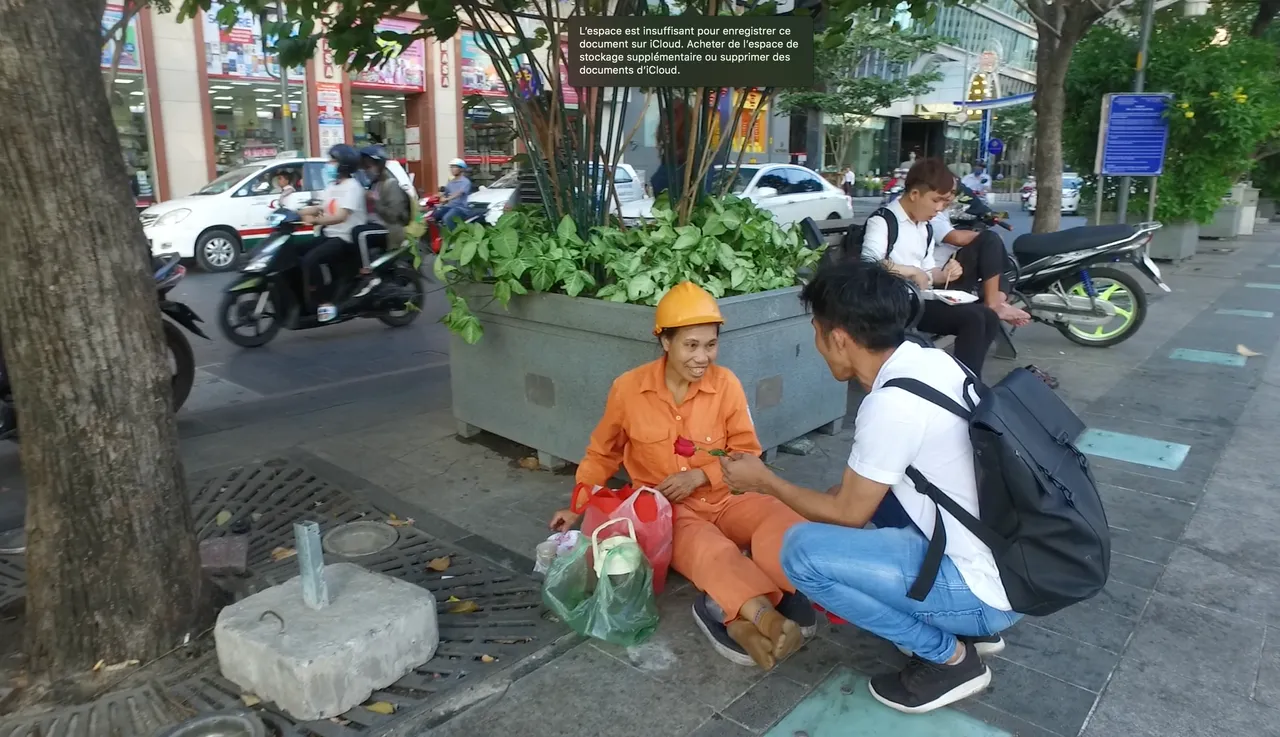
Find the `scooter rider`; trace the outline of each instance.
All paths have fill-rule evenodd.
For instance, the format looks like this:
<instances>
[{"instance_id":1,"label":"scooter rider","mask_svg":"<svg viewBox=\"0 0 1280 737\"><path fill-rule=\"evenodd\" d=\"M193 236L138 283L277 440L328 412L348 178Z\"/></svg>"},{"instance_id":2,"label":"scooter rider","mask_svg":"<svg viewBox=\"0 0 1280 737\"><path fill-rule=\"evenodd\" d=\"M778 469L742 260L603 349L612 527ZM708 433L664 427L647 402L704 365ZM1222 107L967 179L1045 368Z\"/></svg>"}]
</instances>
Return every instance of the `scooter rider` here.
<instances>
[{"instance_id":1,"label":"scooter rider","mask_svg":"<svg viewBox=\"0 0 1280 737\"><path fill-rule=\"evenodd\" d=\"M325 167L325 178L327 185L322 198L323 206L305 208L299 213L306 224L322 226L325 239L315 245L301 257L304 295L308 307L315 304L316 277L323 278L319 273L320 266L332 260L354 244L353 230L367 221L366 191L354 177L360 166L360 156L354 148L345 144L338 144L329 149L330 160ZM326 301L316 306L316 314L320 322L328 322L337 316L336 308Z\"/></svg>"},{"instance_id":2,"label":"scooter rider","mask_svg":"<svg viewBox=\"0 0 1280 737\"><path fill-rule=\"evenodd\" d=\"M434 218L440 223L448 227L451 221L462 221L465 217L468 200L473 185L466 174L469 168L466 162L459 158L450 161L449 166L452 177L444 186L444 194L439 205L434 214Z\"/></svg>"}]
</instances>

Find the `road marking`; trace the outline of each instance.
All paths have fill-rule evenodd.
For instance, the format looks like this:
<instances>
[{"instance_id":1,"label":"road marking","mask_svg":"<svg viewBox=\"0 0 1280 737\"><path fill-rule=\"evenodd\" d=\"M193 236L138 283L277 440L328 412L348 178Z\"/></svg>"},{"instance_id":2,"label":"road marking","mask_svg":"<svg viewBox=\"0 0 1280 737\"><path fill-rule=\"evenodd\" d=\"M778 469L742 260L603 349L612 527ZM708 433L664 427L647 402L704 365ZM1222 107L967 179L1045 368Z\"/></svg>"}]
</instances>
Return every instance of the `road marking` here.
<instances>
[{"instance_id":1,"label":"road marking","mask_svg":"<svg viewBox=\"0 0 1280 737\"><path fill-rule=\"evenodd\" d=\"M1268 311L1263 311L1239 309L1218 309L1215 314L1257 318L1273 318L1275 313Z\"/></svg>"},{"instance_id":2,"label":"road marking","mask_svg":"<svg viewBox=\"0 0 1280 737\"><path fill-rule=\"evenodd\" d=\"M1248 288L1261 289L1280 290L1280 284L1274 283L1247 283L1244 285Z\"/></svg>"},{"instance_id":3,"label":"road marking","mask_svg":"<svg viewBox=\"0 0 1280 737\"><path fill-rule=\"evenodd\" d=\"M1081 435L1077 447L1087 454L1119 461L1168 470L1178 470L1185 460L1190 450L1190 446L1139 436L1094 429L1090 428Z\"/></svg>"},{"instance_id":4,"label":"road marking","mask_svg":"<svg viewBox=\"0 0 1280 737\"><path fill-rule=\"evenodd\" d=\"M1245 357L1237 354L1193 349L1179 348L1171 352L1169 357L1174 360L1179 360L1191 362L1237 367L1245 366L1246 362Z\"/></svg>"}]
</instances>

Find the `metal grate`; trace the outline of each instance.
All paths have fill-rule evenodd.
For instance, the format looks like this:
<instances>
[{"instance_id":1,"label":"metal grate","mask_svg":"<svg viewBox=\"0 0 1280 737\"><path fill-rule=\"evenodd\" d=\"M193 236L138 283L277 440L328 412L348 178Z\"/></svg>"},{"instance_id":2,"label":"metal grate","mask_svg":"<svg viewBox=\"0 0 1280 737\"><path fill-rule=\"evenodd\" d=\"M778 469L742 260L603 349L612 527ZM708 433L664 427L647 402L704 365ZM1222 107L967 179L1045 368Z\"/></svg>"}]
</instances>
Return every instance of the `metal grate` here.
<instances>
[{"instance_id":1,"label":"metal grate","mask_svg":"<svg viewBox=\"0 0 1280 737\"><path fill-rule=\"evenodd\" d=\"M4 610L25 598L25 556L19 555L0 555L0 612Z\"/></svg>"},{"instance_id":2,"label":"metal grate","mask_svg":"<svg viewBox=\"0 0 1280 737\"><path fill-rule=\"evenodd\" d=\"M540 587L533 579L506 570L406 525L398 528L400 538L391 548L349 561L431 590L437 599L440 645L433 659L371 699L393 703L398 713L421 706L456 687L475 682L511 665L549 643L564 632L560 626L543 618ZM391 514L364 500L340 490L315 473L291 461L277 460L230 470L192 486L194 524L200 540L225 535L239 522L248 523L250 540L247 577L233 582L251 592L284 582L298 573L296 557L273 561L272 550L293 547L293 522L316 521L323 531L360 519L387 520ZM240 689L220 676L214 654L209 654L181 675L160 685L168 697L201 713L243 707ZM296 724L265 703L254 709L284 737L349 737L374 733L374 728L396 719L357 707L338 719ZM474 612L451 613L450 597L477 605ZM449 556L451 565L442 573L426 568L429 560ZM22 597L22 568L16 568L15 596ZM348 560L326 553L326 563ZM0 737L12 737L5 727L0 725ZM231 515L218 525L218 517L224 511ZM0 582L6 571L0 567Z\"/></svg>"},{"instance_id":3,"label":"metal grate","mask_svg":"<svg viewBox=\"0 0 1280 737\"><path fill-rule=\"evenodd\" d=\"M178 722L184 717L181 709L170 703L150 685L111 693L91 703L24 718L0 720L0 737L139 737L153 735L160 729Z\"/></svg>"}]
</instances>

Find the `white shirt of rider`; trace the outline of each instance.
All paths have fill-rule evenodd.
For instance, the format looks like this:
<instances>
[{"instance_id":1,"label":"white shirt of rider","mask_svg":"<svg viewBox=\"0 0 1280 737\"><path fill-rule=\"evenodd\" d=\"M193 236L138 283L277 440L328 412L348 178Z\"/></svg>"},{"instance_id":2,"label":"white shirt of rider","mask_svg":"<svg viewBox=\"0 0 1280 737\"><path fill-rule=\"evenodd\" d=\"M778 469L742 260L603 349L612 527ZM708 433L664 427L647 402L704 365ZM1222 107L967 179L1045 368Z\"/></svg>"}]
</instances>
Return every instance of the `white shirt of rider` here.
<instances>
[{"instance_id":1,"label":"white shirt of rider","mask_svg":"<svg viewBox=\"0 0 1280 737\"><path fill-rule=\"evenodd\" d=\"M343 210L349 211L348 217L341 223L325 226L324 233L330 237L336 237L353 244L352 230L356 227L366 224L368 220L366 205L366 191L355 178L346 178L333 183L324 191L323 202L325 216L337 215Z\"/></svg>"},{"instance_id":2,"label":"white shirt of rider","mask_svg":"<svg viewBox=\"0 0 1280 737\"><path fill-rule=\"evenodd\" d=\"M992 180L990 176L984 171L981 172L975 171L965 175L962 179L962 183L971 190L979 193L983 193L990 189Z\"/></svg>"}]
</instances>

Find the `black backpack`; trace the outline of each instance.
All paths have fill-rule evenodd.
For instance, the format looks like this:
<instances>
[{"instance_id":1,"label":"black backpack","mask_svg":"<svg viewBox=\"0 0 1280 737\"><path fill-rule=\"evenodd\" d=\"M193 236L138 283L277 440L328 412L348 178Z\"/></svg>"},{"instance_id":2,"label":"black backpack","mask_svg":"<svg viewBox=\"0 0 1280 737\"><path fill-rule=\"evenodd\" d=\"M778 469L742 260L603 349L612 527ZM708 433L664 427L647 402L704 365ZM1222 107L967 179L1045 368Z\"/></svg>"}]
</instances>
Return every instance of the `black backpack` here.
<instances>
[{"instance_id":1,"label":"black backpack","mask_svg":"<svg viewBox=\"0 0 1280 737\"><path fill-rule=\"evenodd\" d=\"M832 253L833 249L828 248L827 253L828 259L841 260L848 258L861 258L863 244L866 228L865 223L860 226L850 226L845 232L838 247L838 253ZM868 217L868 221L872 218L879 217L885 220L887 227L887 246L885 258L888 259L898 239L898 221L895 215L885 207L880 207ZM934 246L934 232L932 223L926 223L929 248Z\"/></svg>"},{"instance_id":2,"label":"black backpack","mask_svg":"<svg viewBox=\"0 0 1280 737\"><path fill-rule=\"evenodd\" d=\"M911 466L906 471L918 491L936 502L935 528L920 572L908 595L922 602L934 585L944 554L946 537L942 514L945 510L991 549L1013 611L1042 617L1098 594L1109 579L1110 537L1104 508L1086 458L1074 443L1086 426L1038 376L1023 368L1016 369L993 387L986 387L961 365L967 375L964 395L967 408L919 380L906 378L892 379L883 386L901 388L968 421L974 454L980 519L975 518ZM969 396L972 388L980 398L975 406Z\"/></svg>"}]
</instances>

